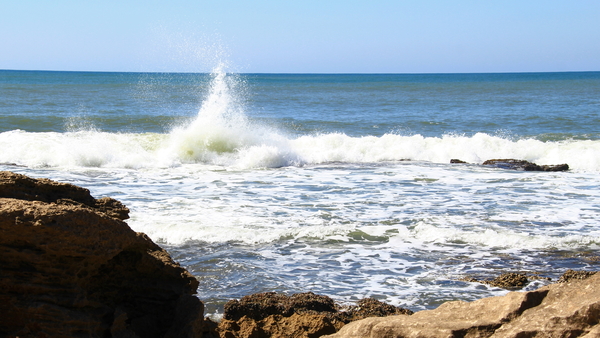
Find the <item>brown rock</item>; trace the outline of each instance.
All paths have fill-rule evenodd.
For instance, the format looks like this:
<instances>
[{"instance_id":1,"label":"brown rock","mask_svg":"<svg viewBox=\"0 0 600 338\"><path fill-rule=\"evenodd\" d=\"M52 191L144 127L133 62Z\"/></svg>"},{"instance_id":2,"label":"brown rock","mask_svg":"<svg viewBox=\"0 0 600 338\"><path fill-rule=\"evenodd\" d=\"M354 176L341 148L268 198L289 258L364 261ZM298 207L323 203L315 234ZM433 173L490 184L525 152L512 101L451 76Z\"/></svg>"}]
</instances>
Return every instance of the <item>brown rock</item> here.
<instances>
[{"instance_id":1,"label":"brown rock","mask_svg":"<svg viewBox=\"0 0 600 338\"><path fill-rule=\"evenodd\" d=\"M525 274L515 273L504 273L492 280L478 280L474 278L470 278L462 279L463 281L472 282L476 282L502 288L511 290L523 288L529 281Z\"/></svg>"},{"instance_id":2,"label":"brown rock","mask_svg":"<svg viewBox=\"0 0 600 338\"><path fill-rule=\"evenodd\" d=\"M37 201L67 205L69 204L78 205L84 207L90 207L96 211L100 211L106 213L111 217L124 220L129 218L129 210L120 202L111 198L106 197L97 200L91 196L89 190L72 184L56 182L48 179L35 179L19 174L5 171L0 173L0 197L31 201Z\"/></svg>"},{"instance_id":3,"label":"brown rock","mask_svg":"<svg viewBox=\"0 0 600 338\"><path fill-rule=\"evenodd\" d=\"M331 298L315 294L311 292L296 294L288 296L271 292L266 292L243 297L239 300L232 300L225 305L224 312L224 318L218 326L216 336L224 338L294 337L303 338L316 337L337 332L345 324L355 320L373 316L385 316L401 314L411 314L411 311L390 305L371 298L363 299L355 306L351 306L341 311Z\"/></svg>"},{"instance_id":4,"label":"brown rock","mask_svg":"<svg viewBox=\"0 0 600 338\"><path fill-rule=\"evenodd\" d=\"M121 203L109 198L95 200L86 189L45 179L38 180L8 172L0 172L0 337L200 337L203 323L203 305L194 295L198 285L197 280L172 260L168 254L142 233L135 233L122 220L127 218L128 210Z\"/></svg>"},{"instance_id":5,"label":"brown rock","mask_svg":"<svg viewBox=\"0 0 600 338\"><path fill-rule=\"evenodd\" d=\"M369 318L347 324L337 333L326 337L332 338L425 337L492 337L496 338L541 337L597 337L600 332L600 274L595 274L587 279L551 285L529 292L511 292L504 296L486 298L469 303L460 301L448 302L433 310L420 311L411 316L395 316L379 318Z\"/></svg>"},{"instance_id":6,"label":"brown rock","mask_svg":"<svg viewBox=\"0 0 600 338\"><path fill-rule=\"evenodd\" d=\"M233 320L237 320L245 316L252 319L259 320L263 319L271 315L280 315L288 317L295 313L305 313L311 311L333 313L337 311L336 306L332 299L328 297L317 295L311 292L296 294L289 296L272 292L265 292L242 297L240 300L232 300L226 303L224 307L224 319Z\"/></svg>"},{"instance_id":7,"label":"brown rock","mask_svg":"<svg viewBox=\"0 0 600 338\"><path fill-rule=\"evenodd\" d=\"M521 316L499 328L495 333L495 337L522 337L526 335L530 337L538 336L555 337L576 337L588 334L593 330L597 332L600 326L600 274L585 280L576 281L557 284L546 287L549 291L541 304L524 312Z\"/></svg>"},{"instance_id":8,"label":"brown rock","mask_svg":"<svg viewBox=\"0 0 600 338\"><path fill-rule=\"evenodd\" d=\"M459 159L451 159L450 162L452 164L466 164L468 163Z\"/></svg>"},{"instance_id":9,"label":"brown rock","mask_svg":"<svg viewBox=\"0 0 600 338\"><path fill-rule=\"evenodd\" d=\"M332 319L325 315L321 314L299 314L295 313L288 317L280 315L270 315L263 319L258 321L245 316L236 321L226 320L222 321L219 326L218 331L221 338L315 338L334 333L342 327L343 323L335 323Z\"/></svg>"},{"instance_id":10,"label":"brown rock","mask_svg":"<svg viewBox=\"0 0 600 338\"><path fill-rule=\"evenodd\" d=\"M582 271L568 270L558 279L558 283L564 283L568 282L572 280L579 280L586 279L590 277L595 274L596 274L596 271Z\"/></svg>"},{"instance_id":11,"label":"brown rock","mask_svg":"<svg viewBox=\"0 0 600 338\"><path fill-rule=\"evenodd\" d=\"M286 337L319 337L326 334L334 333L345 324L330 316L337 312L336 305L330 297L317 295L311 292L296 294L289 296L272 292L266 292L243 297L239 300L232 300L225 304L223 318L217 330L220 337L235 338Z\"/></svg>"},{"instance_id":12,"label":"brown rock","mask_svg":"<svg viewBox=\"0 0 600 338\"><path fill-rule=\"evenodd\" d=\"M390 305L391 304L384 303L373 298L366 298L358 301L357 306L352 306L336 314L336 318L346 323L370 317L382 317L396 315L410 315L414 313L410 310Z\"/></svg>"}]
</instances>

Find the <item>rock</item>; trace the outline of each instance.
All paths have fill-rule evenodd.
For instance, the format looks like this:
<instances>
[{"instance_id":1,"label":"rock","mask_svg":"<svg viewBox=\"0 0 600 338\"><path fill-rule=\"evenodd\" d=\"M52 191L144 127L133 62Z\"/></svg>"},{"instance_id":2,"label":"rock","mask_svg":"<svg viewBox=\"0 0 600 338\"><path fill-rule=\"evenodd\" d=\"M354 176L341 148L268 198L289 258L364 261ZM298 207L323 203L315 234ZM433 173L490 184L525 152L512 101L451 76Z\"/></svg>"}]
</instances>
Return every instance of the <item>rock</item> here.
<instances>
[{"instance_id":1,"label":"rock","mask_svg":"<svg viewBox=\"0 0 600 338\"><path fill-rule=\"evenodd\" d=\"M465 164L468 163L459 159L451 159L450 162L452 164Z\"/></svg>"},{"instance_id":2,"label":"rock","mask_svg":"<svg viewBox=\"0 0 600 338\"><path fill-rule=\"evenodd\" d=\"M257 320L244 316L237 321L223 320L218 327L218 335L215 337L228 338L269 338L273 337L290 338L317 338L329 334L334 333L342 327L343 323L334 323L328 316L321 314L299 314L295 313L288 317L280 315L270 315L261 320Z\"/></svg>"},{"instance_id":3,"label":"rock","mask_svg":"<svg viewBox=\"0 0 600 338\"><path fill-rule=\"evenodd\" d=\"M551 172L560 171L565 171L569 170L568 164L550 165L538 165L534 163L523 160L509 159L491 159L491 160L484 161L482 165L492 166L500 168L507 169L527 171L547 171Z\"/></svg>"},{"instance_id":4,"label":"rock","mask_svg":"<svg viewBox=\"0 0 600 338\"><path fill-rule=\"evenodd\" d=\"M515 273L505 273L497 277L492 280L479 280L472 278L462 279L463 281L472 282L476 282L493 286L506 289L520 289L524 287L529 281L525 274Z\"/></svg>"},{"instance_id":5,"label":"rock","mask_svg":"<svg viewBox=\"0 0 600 338\"><path fill-rule=\"evenodd\" d=\"M133 232L123 220L128 218L128 210L119 202L111 198L94 199L86 189L45 179L35 179L9 172L0 172L0 337L202 337L203 305L194 295L199 284L196 279L171 259L167 252L154 243L145 234Z\"/></svg>"},{"instance_id":6,"label":"rock","mask_svg":"<svg viewBox=\"0 0 600 338\"><path fill-rule=\"evenodd\" d=\"M555 284L543 287L535 291L525 292L511 292L504 296L485 298L470 303L459 301L448 302L433 310L420 311L411 316L397 316L369 318L353 322L343 327L339 332L325 337L335 338L419 337L491 337L495 338L542 337L597 337L600 332L600 274L595 274L585 279Z\"/></svg>"},{"instance_id":7,"label":"rock","mask_svg":"<svg viewBox=\"0 0 600 338\"><path fill-rule=\"evenodd\" d=\"M579 280L586 279L590 277L595 274L596 274L596 271L579 271L571 270L572 269L568 270L558 279L558 283L564 283L568 282L572 280Z\"/></svg>"},{"instance_id":8,"label":"rock","mask_svg":"<svg viewBox=\"0 0 600 338\"><path fill-rule=\"evenodd\" d=\"M271 315L280 315L288 317L295 313L318 312L334 313L337 311L336 306L332 299L328 297L317 295L311 292L296 294L289 296L272 292L265 292L242 297L240 300L231 300L225 304L223 318L230 320L237 320L245 316L257 320L263 319Z\"/></svg>"},{"instance_id":9,"label":"rock","mask_svg":"<svg viewBox=\"0 0 600 338\"><path fill-rule=\"evenodd\" d=\"M96 211L102 211L110 216L121 220L125 220L129 218L129 210L123 204L118 201L108 197L96 199L91 196L89 190L72 184L56 182L48 179L35 179L19 174L4 171L0 173L0 198L10 198L31 201L39 201L49 203L54 203L64 205L77 205L83 207L88 207Z\"/></svg>"},{"instance_id":10,"label":"rock","mask_svg":"<svg viewBox=\"0 0 600 338\"><path fill-rule=\"evenodd\" d=\"M223 338L268 337L319 337L326 334L334 333L345 324L330 316L337 312L335 304L331 298L317 295L312 292L296 294L289 296L272 292L266 292L243 297L239 300L231 300L225 304L223 318L217 329L218 335Z\"/></svg>"},{"instance_id":11,"label":"rock","mask_svg":"<svg viewBox=\"0 0 600 338\"><path fill-rule=\"evenodd\" d=\"M366 298L358 301L357 306L352 306L338 314L338 318L347 323L369 317L382 317L394 315L411 315L414 313L407 309L397 307L384 303L373 298Z\"/></svg>"},{"instance_id":12,"label":"rock","mask_svg":"<svg viewBox=\"0 0 600 338\"><path fill-rule=\"evenodd\" d=\"M337 332L343 325L352 321L373 316L383 316L403 314L412 314L410 310L400 308L369 298L359 301L357 305L342 309L331 298L308 292L288 296L271 292L266 292L243 297L239 300L232 300L225 305L223 319L213 335L214 337L229 338L294 337L303 338L316 337Z\"/></svg>"},{"instance_id":13,"label":"rock","mask_svg":"<svg viewBox=\"0 0 600 338\"><path fill-rule=\"evenodd\" d=\"M568 164L550 165L538 165L534 163L523 160L509 159L493 159L484 161L482 165L495 167L504 169L508 169L524 171L546 171L550 172L561 171L568 171L569 169ZM468 164L468 163L459 159L451 159L450 162L452 164Z\"/></svg>"}]
</instances>

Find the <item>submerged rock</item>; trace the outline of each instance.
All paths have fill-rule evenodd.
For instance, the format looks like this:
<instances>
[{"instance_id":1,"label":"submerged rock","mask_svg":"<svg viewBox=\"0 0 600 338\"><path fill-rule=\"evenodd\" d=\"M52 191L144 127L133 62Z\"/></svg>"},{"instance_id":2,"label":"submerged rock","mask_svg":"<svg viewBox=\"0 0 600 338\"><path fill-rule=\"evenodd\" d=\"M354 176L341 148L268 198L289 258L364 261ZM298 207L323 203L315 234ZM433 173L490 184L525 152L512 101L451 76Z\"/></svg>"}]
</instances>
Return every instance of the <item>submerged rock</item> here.
<instances>
[{"instance_id":1,"label":"submerged rock","mask_svg":"<svg viewBox=\"0 0 600 338\"><path fill-rule=\"evenodd\" d=\"M564 171L569 171L569 164L547 165L539 165L525 160L509 159L491 159L483 162L482 165L495 167L505 169L525 171L545 171L549 172ZM452 164L467 164L469 163L459 159L451 159L450 162Z\"/></svg>"},{"instance_id":2,"label":"submerged rock","mask_svg":"<svg viewBox=\"0 0 600 338\"><path fill-rule=\"evenodd\" d=\"M133 232L123 220L128 218L128 209L119 202L110 198L94 199L87 189L45 179L35 179L9 172L0 172L0 337L200 337L203 323L203 304L194 296L198 283L196 279L171 259L167 252L154 243L145 234Z\"/></svg>"},{"instance_id":3,"label":"submerged rock","mask_svg":"<svg viewBox=\"0 0 600 338\"><path fill-rule=\"evenodd\" d=\"M450 162L452 164L466 164L468 163L459 159L451 159Z\"/></svg>"},{"instance_id":4,"label":"submerged rock","mask_svg":"<svg viewBox=\"0 0 600 338\"><path fill-rule=\"evenodd\" d=\"M482 165L498 167L499 168L516 170L531 171L549 171L547 172L565 171L569 170L568 164L548 165L538 165L534 163L523 160L509 159L491 159L491 160L484 161Z\"/></svg>"}]
</instances>

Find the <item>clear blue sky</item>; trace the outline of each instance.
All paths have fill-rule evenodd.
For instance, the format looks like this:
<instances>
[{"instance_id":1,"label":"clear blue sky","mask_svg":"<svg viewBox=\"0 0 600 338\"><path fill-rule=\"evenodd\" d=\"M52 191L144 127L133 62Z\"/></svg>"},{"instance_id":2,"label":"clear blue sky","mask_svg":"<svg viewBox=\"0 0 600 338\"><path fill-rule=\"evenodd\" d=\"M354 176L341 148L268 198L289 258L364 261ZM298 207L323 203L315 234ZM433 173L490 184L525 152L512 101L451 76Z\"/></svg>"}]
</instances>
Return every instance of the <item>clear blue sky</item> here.
<instances>
[{"instance_id":1,"label":"clear blue sky","mask_svg":"<svg viewBox=\"0 0 600 338\"><path fill-rule=\"evenodd\" d=\"M562 71L600 71L600 0L501 0L397 0L393 1L313 0L292 1L177 0L164 1L144 0L1 0L0 5L0 69L122 71L210 71L218 61L227 62L230 71L273 73L408 73Z\"/></svg>"}]
</instances>

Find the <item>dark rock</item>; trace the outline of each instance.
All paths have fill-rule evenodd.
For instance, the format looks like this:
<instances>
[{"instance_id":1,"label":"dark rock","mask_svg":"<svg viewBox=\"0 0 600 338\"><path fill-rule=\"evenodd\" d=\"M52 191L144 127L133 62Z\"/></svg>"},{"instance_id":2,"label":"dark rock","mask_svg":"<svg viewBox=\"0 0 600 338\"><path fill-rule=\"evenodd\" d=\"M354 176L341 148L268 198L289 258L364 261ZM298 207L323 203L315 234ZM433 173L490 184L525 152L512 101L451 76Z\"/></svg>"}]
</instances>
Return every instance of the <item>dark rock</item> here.
<instances>
[{"instance_id":1,"label":"dark rock","mask_svg":"<svg viewBox=\"0 0 600 338\"><path fill-rule=\"evenodd\" d=\"M468 163L459 159L452 159L451 158L450 163L455 164L465 164Z\"/></svg>"},{"instance_id":2,"label":"dark rock","mask_svg":"<svg viewBox=\"0 0 600 338\"><path fill-rule=\"evenodd\" d=\"M579 280L586 279L592 276L598 272L594 271L579 271L571 270L571 269L567 271L558 279L558 283L565 283L574 280Z\"/></svg>"},{"instance_id":3,"label":"dark rock","mask_svg":"<svg viewBox=\"0 0 600 338\"><path fill-rule=\"evenodd\" d=\"M497 277L492 280L480 280L473 278L466 278L461 280L469 282L475 282L490 285L496 287L512 290L513 289L520 289L527 285L530 282L525 274L515 273L504 273Z\"/></svg>"},{"instance_id":4,"label":"dark rock","mask_svg":"<svg viewBox=\"0 0 600 338\"><path fill-rule=\"evenodd\" d=\"M569 170L568 164L550 165L538 165L534 163L523 160L509 159L491 159L491 160L484 161L482 165L492 166L504 169L518 170L527 171L546 171L550 172L561 171L565 171Z\"/></svg>"},{"instance_id":5,"label":"dark rock","mask_svg":"<svg viewBox=\"0 0 600 338\"><path fill-rule=\"evenodd\" d=\"M318 312L324 312L333 313L337 311L336 306L332 299L328 297L315 294L311 292L296 294L289 296L272 292L265 292L242 297L240 300L232 300L226 303L224 307L224 314L223 318L230 320L237 320L245 316L256 320L260 320L272 315L280 315L288 317L295 313Z\"/></svg>"},{"instance_id":6,"label":"dark rock","mask_svg":"<svg viewBox=\"0 0 600 338\"><path fill-rule=\"evenodd\" d=\"M109 198L95 200L87 189L43 179L38 180L8 172L0 172L0 337L201 337L203 322L203 304L194 296L198 283L196 279L171 259L167 253L143 234L134 232L122 220L127 218L128 210L119 202Z\"/></svg>"},{"instance_id":7,"label":"dark rock","mask_svg":"<svg viewBox=\"0 0 600 338\"><path fill-rule=\"evenodd\" d=\"M239 300L232 300L225 305L224 316L216 331L212 336L239 338L253 337L320 337L321 335L334 333L344 325L352 321L374 316L404 315L413 314L410 310L399 308L379 301L372 298L363 299L355 305L341 310L331 298L315 294L311 292L296 294L288 296L271 292L266 292L243 297Z\"/></svg>"},{"instance_id":8,"label":"dark rock","mask_svg":"<svg viewBox=\"0 0 600 338\"><path fill-rule=\"evenodd\" d=\"M356 306L352 306L345 310L337 314L337 318L346 323L370 317L382 317L394 315L410 315L414 313L410 310L394 306L377 300L373 298L366 298L359 300Z\"/></svg>"},{"instance_id":9,"label":"dark rock","mask_svg":"<svg viewBox=\"0 0 600 338\"><path fill-rule=\"evenodd\" d=\"M284 317L280 315L271 315L259 321L254 320L245 316L237 321L225 320L221 321L215 333L209 333L207 337L234 338L318 338L328 334L336 333L343 325L341 322L333 323L329 317L321 314L294 314L289 317Z\"/></svg>"}]
</instances>

